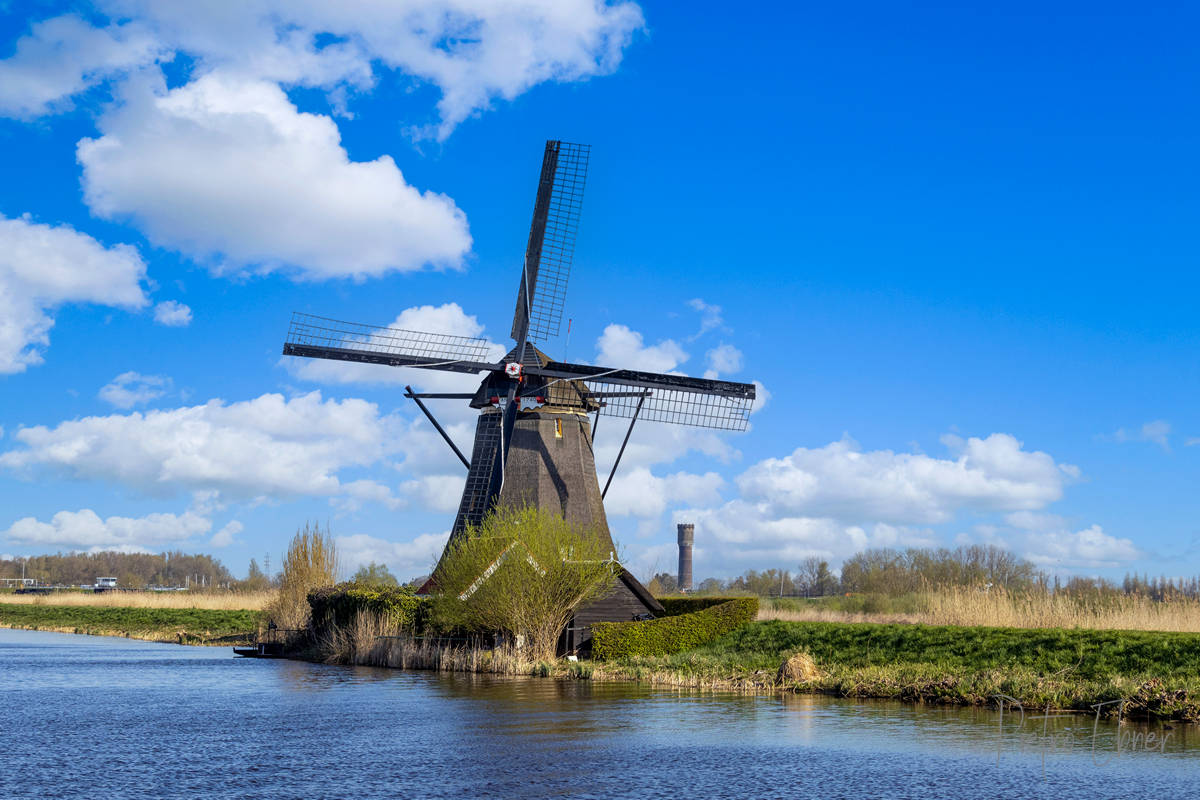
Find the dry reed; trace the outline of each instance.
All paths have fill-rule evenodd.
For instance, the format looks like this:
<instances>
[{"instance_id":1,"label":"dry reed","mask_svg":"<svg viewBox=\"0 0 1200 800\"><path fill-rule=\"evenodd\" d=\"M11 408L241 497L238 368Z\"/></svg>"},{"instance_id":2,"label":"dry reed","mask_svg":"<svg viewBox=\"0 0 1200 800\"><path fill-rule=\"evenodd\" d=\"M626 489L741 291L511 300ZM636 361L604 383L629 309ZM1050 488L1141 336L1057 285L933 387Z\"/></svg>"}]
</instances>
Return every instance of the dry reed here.
<instances>
[{"instance_id":1,"label":"dry reed","mask_svg":"<svg viewBox=\"0 0 1200 800\"><path fill-rule=\"evenodd\" d=\"M153 592L115 591L98 593L82 592L56 592L48 594L0 594L0 604L85 607L146 608L177 609L242 610L260 611L277 595L274 591L192 593L188 592Z\"/></svg>"},{"instance_id":2,"label":"dry reed","mask_svg":"<svg viewBox=\"0 0 1200 800\"><path fill-rule=\"evenodd\" d=\"M810 609L799 610L775 608L765 604L759 613L758 620L833 622L916 623L937 625L980 626L1024 628L1063 628L1200 632L1200 600L1183 598L1167 601L1157 601L1138 595L1107 595L1084 597L1058 593L1010 593L1000 589L950 588L922 594L916 604L919 610L905 613L880 613L843 611L816 604Z\"/></svg>"},{"instance_id":3,"label":"dry reed","mask_svg":"<svg viewBox=\"0 0 1200 800\"><path fill-rule=\"evenodd\" d=\"M404 632L401 627L383 615L365 611L357 614L353 624L345 628L335 628L318 646L326 663L453 672L466 672L514 675L549 674L551 667L548 662L533 660L510 647L491 648L471 647L431 637L416 638Z\"/></svg>"},{"instance_id":4,"label":"dry reed","mask_svg":"<svg viewBox=\"0 0 1200 800\"><path fill-rule=\"evenodd\" d=\"M315 589L336 584L340 568L334 539L327 527L323 532L319 526L306 524L293 538L283 562L280 588L276 596L264 609L267 614L281 629L301 629L308 624L310 610L307 600L308 593Z\"/></svg>"}]
</instances>

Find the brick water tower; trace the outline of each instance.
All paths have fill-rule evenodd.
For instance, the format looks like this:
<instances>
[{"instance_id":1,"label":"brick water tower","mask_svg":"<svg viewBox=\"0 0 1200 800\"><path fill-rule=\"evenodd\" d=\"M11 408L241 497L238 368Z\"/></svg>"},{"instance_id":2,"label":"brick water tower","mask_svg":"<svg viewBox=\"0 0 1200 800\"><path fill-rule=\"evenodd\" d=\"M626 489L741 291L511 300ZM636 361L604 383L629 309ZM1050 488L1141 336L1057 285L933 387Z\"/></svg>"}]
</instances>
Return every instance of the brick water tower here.
<instances>
[{"instance_id":1,"label":"brick water tower","mask_svg":"<svg viewBox=\"0 0 1200 800\"><path fill-rule=\"evenodd\" d=\"M692 563L692 553L694 537L694 524L686 523L677 524L679 557L678 562L678 590L682 592L691 591L693 582Z\"/></svg>"}]
</instances>

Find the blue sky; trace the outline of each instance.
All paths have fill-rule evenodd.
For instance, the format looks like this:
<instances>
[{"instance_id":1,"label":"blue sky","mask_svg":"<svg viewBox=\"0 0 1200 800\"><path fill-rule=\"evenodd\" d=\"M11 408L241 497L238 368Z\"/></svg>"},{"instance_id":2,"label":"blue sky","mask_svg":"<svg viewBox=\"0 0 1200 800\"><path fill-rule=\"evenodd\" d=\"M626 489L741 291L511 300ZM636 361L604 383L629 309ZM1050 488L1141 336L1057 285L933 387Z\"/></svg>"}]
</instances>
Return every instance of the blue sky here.
<instances>
[{"instance_id":1,"label":"blue sky","mask_svg":"<svg viewBox=\"0 0 1200 800\"><path fill-rule=\"evenodd\" d=\"M1143 8L1102 4L922 6L728 6L545 0L497 12L491 3L415 0L396 10L263 1L181 9L135 0L90 4L4 3L0 22L0 554L107 548L210 551L243 574L250 557L278 559L293 531L309 519L330 523L350 564L381 559L406 578L426 572L452 522L463 470L400 393L405 382L427 390L469 386L472 378L287 360L279 355L291 311L485 336L504 346L544 140L589 142L593 155L567 309L573 331L545 348L571 360L759 381L765 390L747 434L639 424L607 502L611 527L636 571L673 570L675 521L695 521L698 577L795 564L813 554L836 563L865 546L999 544L1060 574L1195 574L1200 568L1196 482L1200 469L1193 223L1197 215L1196 10L1179 3ZM441 403L435 409L466 447L473 419L465 409ZM603 470L620 442L612 419L596 437Z\"/></svg>"}]
</instances>

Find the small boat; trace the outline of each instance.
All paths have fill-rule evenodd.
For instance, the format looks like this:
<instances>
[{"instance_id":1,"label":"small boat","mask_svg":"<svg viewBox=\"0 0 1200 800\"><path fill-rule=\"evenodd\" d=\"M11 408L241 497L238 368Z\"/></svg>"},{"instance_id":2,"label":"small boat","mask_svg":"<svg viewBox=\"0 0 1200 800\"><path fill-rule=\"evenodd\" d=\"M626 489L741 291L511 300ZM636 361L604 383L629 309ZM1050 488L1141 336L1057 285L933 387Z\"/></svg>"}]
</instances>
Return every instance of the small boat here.
<instances>
[{"instance_id":1,"label":"small boat","mask_svg":"<svg viewBox=\"0 0 1200 800\"><path fill-rule=\"evenodd\" d=\"M235 656L261 658L283 658L283 643L271 641L269 642L258 642L249 647L233 647Z\"/></svg>"},{"instance_id":2,"label":"small boat","mask_svg":"<svg viewBox=\"0 0 1200 800\"><path fill-rule=\"evenodd\" d=\"M243 657L264 658L284 658L284 641L281 641L279 636L281 632L272 620L267 626L266 638L258 638L250 647L234 647L234 655ZM286 634L295 631L282 631Z\"/></svg>"}]
</instances>

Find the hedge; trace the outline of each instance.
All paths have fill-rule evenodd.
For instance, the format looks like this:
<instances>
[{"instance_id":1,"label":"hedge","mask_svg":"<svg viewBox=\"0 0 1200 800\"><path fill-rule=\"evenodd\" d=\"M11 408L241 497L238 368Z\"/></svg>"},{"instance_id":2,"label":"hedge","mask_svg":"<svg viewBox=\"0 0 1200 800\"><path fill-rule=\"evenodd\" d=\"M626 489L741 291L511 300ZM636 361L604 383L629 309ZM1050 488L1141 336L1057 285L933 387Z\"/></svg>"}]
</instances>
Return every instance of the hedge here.
<instances>
[{"instance_id":1,"label":"hedge","mask_svg":"<svg viewBox=\"0 0 1200 800\"><path fill-rule=\"evenodd\" d=\"M414 631L423 629L429 615L429 605L426 599L415 595L412 588L407 586L392 587L366 586L350 582L312 591L306 596L312 613L312 625L318 631L330 628L344 628L352 625L356 616L361 612L371 612L387 616L407 630Z\"/></svg>"},{"instance_id":2,"label":"hedge","mask_svg":"<svg viewBox=\"0 0 1200 800\"><path fill-rule=\"evenodd\" d=\"M758 597L730 599L699 611L640 622L596 623L592 625L592 650L594 659L611 660L636 656L652 656L667 655L692 649L707 643L754 620L758 610Z\"/></svg>"},{"instance_id":3,"label":"hedge","mask_svg":"<svg viewBox=\"0 0 1200 800\"><path fill-rule=\"evenodd\" d=\"M667 596L656 598L664 608L664 616L675 616L683 614L692 613L723 604L733 598L726 596Z\"/></svg>"}]
</instances>

